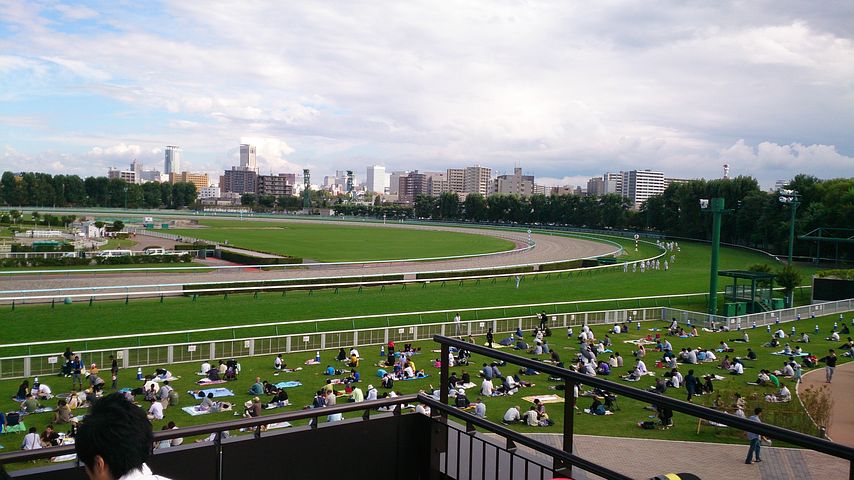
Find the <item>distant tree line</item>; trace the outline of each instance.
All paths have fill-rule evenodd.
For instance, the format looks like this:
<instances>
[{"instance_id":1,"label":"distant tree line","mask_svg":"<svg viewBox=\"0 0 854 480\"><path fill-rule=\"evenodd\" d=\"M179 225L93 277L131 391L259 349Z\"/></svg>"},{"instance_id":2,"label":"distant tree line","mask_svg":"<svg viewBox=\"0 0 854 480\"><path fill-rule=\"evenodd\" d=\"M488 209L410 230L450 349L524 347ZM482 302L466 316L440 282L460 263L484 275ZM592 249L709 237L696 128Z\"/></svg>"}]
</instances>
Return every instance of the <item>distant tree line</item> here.
<instances>
[{"instance_id":1,"label":"distant tree line","mask_svg":"<svg viewBox=\"0 0 854 480\"><path fill-rule=\"evenodd\" d=\"M790 206L779 202L777 192L762 191L754 178L743 176L731 179L699 180L671 184L662 195L652 197L637 210L632 210L629 199L614 194L595 197L568 195L533 195L528 197L500 194L485 197L479 194L469 194L463 202L456 193L444 193L437 197L421 195L415 198L410 211L397 207L396 216L451 221L553 225L583 228L628 229L654 231L668 235L700 239L711 239L711 217L701 212L699 200L722 196L729 211L722 219L722 241L782 253L787 252ZM788 186L801 194L796 220L796 235L801 235L819 227L854 228L854 178L822 180L806 175L798 175ZM346 204L335 206L336 212L347 215L380 217L389 211L388 206ZM796 241L795 255L811 255L815 247L813 242ZM840 257L854 259L854 247L840 245Z\"/></svg>"},{"instance_id":2,"label":"distant tree line","mask_svg":"<svg viewBox=\"0 0 854 480\"><path fill-rule=\"evenodd\" d=\"M0 204L7 206L67 207L152 208L167 208L180 209L195 203L197 196L196 186L188 182L180 182L175 184L154 182L139 184L128 183L120 179L109 179L105 177L88 177L84 179L76 175L54 175L28 172L18 176L6 170L0 178Z\"/></svg>"}]
</instances>

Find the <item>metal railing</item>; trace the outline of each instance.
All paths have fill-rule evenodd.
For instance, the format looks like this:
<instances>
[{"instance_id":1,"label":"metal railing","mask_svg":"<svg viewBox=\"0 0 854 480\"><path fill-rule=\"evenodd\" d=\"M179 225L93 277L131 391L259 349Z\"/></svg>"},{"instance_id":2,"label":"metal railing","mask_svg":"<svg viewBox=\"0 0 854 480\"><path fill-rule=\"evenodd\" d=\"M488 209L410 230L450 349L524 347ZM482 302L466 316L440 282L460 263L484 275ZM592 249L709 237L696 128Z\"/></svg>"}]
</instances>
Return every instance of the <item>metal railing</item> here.
<instances>
[{"instance_id":1,"label":"metal railing","mask_svg":"<svg viewBox=\"0 0 854 480\"><path fill-rule=\"evenodd\" d=\"M565 401L563 407L563 450L568 456L573 452L574 410L576 401L574 391L576 386L585 385L654 405L661 406L701 419L726 425L730 427L786 442L794 445L839 458L849 462L849 478L854 479L854 448L802 433L767 424L760 423L706 407L633 387L598 377L589 376L564 368L456 339L438 335L433 339L441 345L440 358L448 358L451 348L464 349L471 353L481 355L563 379L565 383L563 391ZM433 403L425 399L419 399L433 407L441 408L441 415L448 415L448 410L442 407L448 405L449 391L449 362L441 362L440 373L440 402ZM565 457L562 465L555 465L555 470L570 474L574 465L586 470L588 466L575 463L573 459ZM473 418L466 417L467 422L483 426L485 421L477 421ZM628 478L623 476L619 477L598 473L605 478Z\"/></svg>"}]
</instances>

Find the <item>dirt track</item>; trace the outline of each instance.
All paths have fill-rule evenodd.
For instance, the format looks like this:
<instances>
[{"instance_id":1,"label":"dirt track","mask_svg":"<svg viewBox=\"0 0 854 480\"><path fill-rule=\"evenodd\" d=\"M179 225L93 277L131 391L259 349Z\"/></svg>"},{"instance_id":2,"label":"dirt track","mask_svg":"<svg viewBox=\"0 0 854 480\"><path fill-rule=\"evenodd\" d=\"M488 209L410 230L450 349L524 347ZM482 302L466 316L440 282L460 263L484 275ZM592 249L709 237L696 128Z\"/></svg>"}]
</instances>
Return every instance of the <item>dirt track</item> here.
<instances>
[{"instance_id":1,"label":"dirt track","mask_svg":"<svg viewBox=\"0 0 854 480\"><path fill-rule=\"evenodd\" d=\"M169 273L165 272L135 273L38 274L32 275L0 276L0 291L19 290L85 288L97 287L248 280L264 280L315 277L352 276L375 274L411 273L428 271L509 266L556 261L602 255L612 251L617 247L592 241L547 235L533 234L532 238L537 246L527 251L469 258L423 262L400 262L376 264L333 265L274 271L263 271L252 268L239 268L195 273L185 272ZM454 231L502 237L513 240L521 247L528 236L522 233L440 226L433 227L392 224L384 225L373 223L359 225L378 228L406 228ZM296 221L300 220L264 219L268 221Z\"/></svg>"}]
</instances>

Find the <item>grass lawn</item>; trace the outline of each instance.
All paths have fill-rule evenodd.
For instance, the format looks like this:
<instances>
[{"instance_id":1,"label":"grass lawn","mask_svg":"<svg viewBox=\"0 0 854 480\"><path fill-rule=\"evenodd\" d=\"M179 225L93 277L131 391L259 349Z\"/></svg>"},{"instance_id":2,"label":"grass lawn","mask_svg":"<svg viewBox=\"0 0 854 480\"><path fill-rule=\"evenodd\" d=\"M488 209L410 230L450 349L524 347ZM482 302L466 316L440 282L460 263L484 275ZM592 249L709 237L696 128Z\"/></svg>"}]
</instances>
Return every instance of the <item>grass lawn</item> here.
<instances>
[{"instance_id":1,"label":"grass lawn","mask_svg":"<svg viewBox=\"0 0 854 480\"><path fill-rule=\"evenodd\" d=\"M729 343L737 350L731 356L745 354L747 346L759 354L756 362L749 362L745 375L738 377L728 375L711 363L693 366L696 374L716 373L725 376L725 380L713 383L728 405L737 391L746 397L748 410L760 405L765 409L763 420L768 423L815 433L796 401L788 404L767 403L762 399L769 389L745 384L755 379L759 369L779 369L785 357L769 355L774 349L761 346L770 336L762 329L752 329L750 344ZM575 433L660 439L744 443L743 433L732 429L703 426L698 433L697 419L675 413L673 429L667 430L643 430L636 425L654 413L644 409L645 404L624 398L618 398L620 409L613 415L599 417L576 412ZM231 389L237 395L223 399L235 403L242 413L242 404L251 398L247 390L257 376L272 382L292 380L300 381L303 386L288 390L292 406L283 409L265 410L265 414L300 409L311 402L312 397L328 377L321 374L326 365L344 366L334 360L336 350L321 351L321 366L305 366L304 361L312 357L312 353L285 355L285 361L291 367L303 366L302 371L274 376L272 356L241 359L242 371L238 380L221 386ZM513 405L520 405L525 411L530 405L520 397L530 395L560 393L548 388L558 383L547 380L546 375L524 376L524 379L537 385L512 396L486 398L488 420L499 421L506 409ZM420 342L421 354L413 356L417 368L425 370L429 378L396 382L394 389L402 394L413 393L439 385L438 370L431 361L439 355L430 351L438 347L430 342ZM822 333L812 335L813 341L804 348L822 358L830 347L838 347L838 343L824 340L835 320L836 316L821 318L814 322L805 319L795 326L812 332L817 322ZM195 389L199 363L173 364L165 367L181 378L171 384L182 393L180 407L197 403L185 391ZM156 432L168 421L174 421L180 427L227 420L235 418L232 413L219 413L192 417L175 407L169 407L163 421L154 422L153 428ZM363 362L359 369L362 375L361 389L367 390L367 384L374 384L382 393L374 364L380 361L378 347L360 348ZM721 340L740 337L738 332L716 334L702 333L698 338L686 339L668 337L676 350L685 347L715 348ZM646 329L650 327L666 327L666 322L651 322L643 325L643 331L612 336L618 352L625 358L626 365L633 364L631 350L622 340L635 339L650 333ZM576 355L576 341L567 338L566 332L555 329L549 343L567 363ZM550 427L513 426L520 431L561 433L563 422L561 404L547 405L548 414L557 423ZM10 398L16 390L20 380L0 381L0 407L7 411L16 410L16 404ZM39 378L41 382L49 385L54 393L67 392L71 387L69 378L51 376ZM29 415L23 419L27 426L35 426L41 431L51 421L52 413ZM23 434L0 435L0 443L8 452L19 449ZM135 387L141 384L135 380L135 370L120 371L120 387ZM474 355L470 367L464 367L480 385L476 373L485 359ZM654 368L657 353L650 351L646 358L647 365L660 377L664 370ZM653 384L654 378L645 377L639 382L625 384L645 390ZM685 396L685 389L668 389L667 394L682 400ZM705 396L694 399L698 403L710 405L714 396ZM603 337L607 326L593 327L598 339ZM580 409L588 407L592 399L582 397L578 403ZM501 368L504 375L519 370L510 364ZM467 392L472 401L478 396L477 387ZM56 406L56 399L43 402L50 407ZM613 373L608 379L623 382ZM794 394L793 382L784 379ZM459 376L464 368L452 368ZM680 369L685 375L689 367L684 365ZM793 324L786 324L783 329L788 332ZM851 319L849 314L845 319L850 325ZM68 429L64 426L59 426L60 432ZM145 373L154 372L152 366ZM849 359L840 357L841 363Z\"/></svg>"},{"instance_id":2,"label":"grass lawn","mask_svg":"<svg viewBox=\"0 0 854 480\"><path fill-rule=\"evenodd\" d=\"M126 239L110 238L105 245L99 248L101 250L124 249L130 249L138 243L134 240L130 239Z\"/></svg>"},{"instance_id":3,"label":"grass lawn","mask_svg":"<svg viewBox=\"0 0 854 480\"><path fill-rule=\"evenodd\" d=\"M17 306L14 311L8 306L0 310L0 319L5 324L3 343L14 343L149 332L161 332L195 328L226 326L372 314L389 314L388 318L361 320L355 324L348 321L331 322L323 329L336 330L413 323L412 317L394 317L393 313L610 298L702 292L708 289L708 247L701 244L683 244L671 271L623 272L619 270L585 274L542 275L524 279L517 290L512 280L451 282L381 288L349 289L288 292L285 296L271 292L254 295L202 296L195 301L187 297L166 298L161 304L158 300L138 300L107 302L96 302L90 307L85 300L69 305L43 306ZM743 268L751 264L764 262L767 257L737 249L722 249L721 268ZM173 338L158 336L138 339L144 344L229 338L236 334L226 330ZM584 305L585 311L661 305L668 305L667 300L626 303L605 302ZM273 327L240 330L238 337L278 334ZM703 310L703 297L694 297L671 305ZM279 328L278 333L297 333L316 330L313 324ZM529 314L533 312L495 309L490 317ZM654 246L642 245L637 255L651 256L657 251ZM114 346L119 343L112 340L110 346L91 342L77 349ZM420 318L421 323L448 321L442 316ZM22 353L3 349L3 357ZM60 345L47 346L48 351L61 351ZM565 305L561 311L575 311L578 307ZM474 314L462 313L463 320L474 318ZM32 328L34 323L41 326L37 331Z\"/></svg>"},{"instance_id":4,"label":"grass lawn","mask_svg":"<svg viewBox=\"0 0 854 480\"><path fill-rule=\"evenodd\" d=\"M497 252L512 249L513 242L489 236L453 232L359 226L350 224L257 222L226 220L201 220L200 224L205 228L169 230L169 233L209 240L257 251L298 257L323 262L425 258Z\"/></svg>"}]
</instances>

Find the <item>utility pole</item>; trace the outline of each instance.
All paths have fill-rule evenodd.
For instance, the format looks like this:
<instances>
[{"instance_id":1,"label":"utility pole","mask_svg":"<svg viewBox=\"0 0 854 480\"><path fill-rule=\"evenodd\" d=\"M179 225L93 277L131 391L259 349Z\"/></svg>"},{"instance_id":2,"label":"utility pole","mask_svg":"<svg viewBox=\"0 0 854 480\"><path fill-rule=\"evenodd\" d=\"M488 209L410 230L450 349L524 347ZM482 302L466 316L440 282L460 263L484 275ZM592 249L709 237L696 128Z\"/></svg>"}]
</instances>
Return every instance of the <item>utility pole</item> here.
<instances>
[{"instance_id":1,"label":"utility pole","mask_svg":"<svg viewBox=\"0 0 854 480\"><path fill-rule=\"evenodd\" d=\"M724 198L713 198L709 200L701 198L700 202L701 210L705 213L710 213L713 217L712 240L711 262L709 296L708 313L713 315L717 315L717 290L719 259L721 222L722 216L725 212L725 203Z\"/></svg>"}]
</instances>

